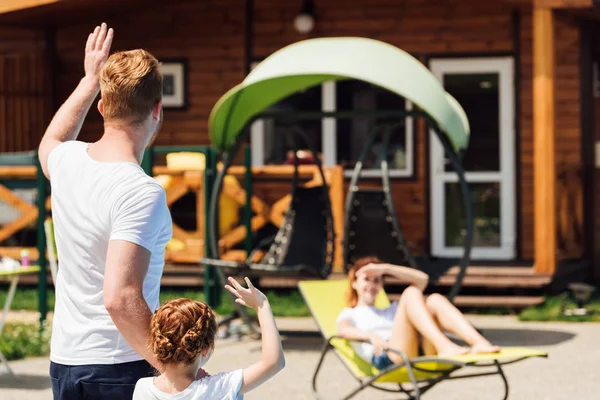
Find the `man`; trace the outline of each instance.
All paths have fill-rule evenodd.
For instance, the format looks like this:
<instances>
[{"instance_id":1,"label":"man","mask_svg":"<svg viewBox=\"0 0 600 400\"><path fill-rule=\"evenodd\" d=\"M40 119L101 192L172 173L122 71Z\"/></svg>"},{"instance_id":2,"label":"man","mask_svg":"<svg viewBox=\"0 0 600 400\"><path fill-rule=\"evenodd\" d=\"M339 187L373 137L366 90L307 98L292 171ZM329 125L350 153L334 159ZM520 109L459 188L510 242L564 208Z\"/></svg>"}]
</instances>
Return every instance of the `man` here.
<instances>
[{"instance_id":1,"label":"man","mask_svg":"<svg viewBox=\"0 0 600 400\"><path fill-rule=\"evenodd\" d=\"M52 207L59 262L51 351L50 375L55 399L131 399L136 381L153 373L153 368L162 369L148 347L151 312L158 307L159 284L164 264L164 249L173 232L164 190L156 181L146 175L140 166L145 148L152 142L161 125L162 111L162 78L157 60L144 50L120 52L108 57L114 31L103 24L89 36L85 49L85 76L51 121L39 146L39 156L42 168L52 185ZM104 118L104 134L98 141L90 144L76 140L86 115L99 91L101 95L97 108Z\"/></svg>"}]
</instances>

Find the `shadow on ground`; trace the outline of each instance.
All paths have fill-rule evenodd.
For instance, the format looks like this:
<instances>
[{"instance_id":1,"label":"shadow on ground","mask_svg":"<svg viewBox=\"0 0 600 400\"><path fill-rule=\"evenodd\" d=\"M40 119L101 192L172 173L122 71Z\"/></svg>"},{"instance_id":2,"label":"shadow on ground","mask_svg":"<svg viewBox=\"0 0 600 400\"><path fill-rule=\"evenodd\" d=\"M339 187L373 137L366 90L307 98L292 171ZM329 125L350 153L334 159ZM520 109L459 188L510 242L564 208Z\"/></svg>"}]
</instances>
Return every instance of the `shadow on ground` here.
<instances>
[{"instance_id":1,"label":"shadow on ground","mask_svg":"<svg viewBox=\"0 0 600 400\"><path fill-rule=\"evenodd\" d=\"M574 339L576 334L565 331L534 329L509 329L487 328L481 330L484 336L493 343L505 347L531 347L556 345ZM282 335L282 339L284 350L316 351L320 351L323 344L323 339L317 334L307 334L304 332L297 334L288 331L286 335Z\"/></svg>"},{"instance_id":2,"label":"shadow on ground","mask_svg":"<svg viewBox=\"0 0 600 400\"><path fill-rule=\"evenodd\" d=\"M573 339L577 335L573 333L564 331L532 329L510 329L486 328L481 330L485 337L492 342L500 346L543 346L556 345Z\"/></svg>"},{"instance_id":3,"label":"shadow on ground","mask_svg":"<svg viewBox=\"0 0 600 400\"><path fill-rule=\"evenodd\" d=\"M16 378L8 374L0 375L0 389L4 388L15 389L42 390L50 388L51 384L50 380L48 376L34 375L20 374L16 374Z\"/></svg>"}]
</instances>

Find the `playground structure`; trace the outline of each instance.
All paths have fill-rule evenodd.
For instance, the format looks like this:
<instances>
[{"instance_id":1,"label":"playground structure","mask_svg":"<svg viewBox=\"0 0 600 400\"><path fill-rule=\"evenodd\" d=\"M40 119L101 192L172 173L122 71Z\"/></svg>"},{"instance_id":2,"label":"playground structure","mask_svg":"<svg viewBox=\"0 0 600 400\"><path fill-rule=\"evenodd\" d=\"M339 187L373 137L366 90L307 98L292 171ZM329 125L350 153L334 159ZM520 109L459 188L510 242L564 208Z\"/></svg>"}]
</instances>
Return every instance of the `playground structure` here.
<instances>
[{"instance_id":1,"label":"playground structure","mask_svg":"<svg viewBox=\"0 0 600 400\"><path fill-rule=\"evenodd\" d=\"M195 194L196 204L194 211L196 222L194 231L186 230L173 223L173 239L166 246L165 263L197 265L200 258L205 255L207 205L217 167L215 162L213 149L205 146L191 146L181 147L157 146L147 150L142 167L165 187L169 207L188 193ZM20 259L22 250L28 251L30 259L43 266L37 278L40 299L46 298L46 285L50 281L45 261L47 257L44 223L50 216L51 197L48 183L38 167L36 152L0 155L0 199L7 211L3 215L8 221L0 226L0 242L32 229L36 229L36 246L0 246L0 257ZM260 185L261 181L289 180L293 173L293 166L267 166L250 168L251 180L247 179L247 166L237 165L229 170L222 199L223 205L220 215L220 233L219 246L226 260L243 261L248 253L245 246L249 231L254 233L270 223L278 228L283 222L283 215L290 201L289 193L277 199L262 200L254 191L245 189L249 184ZM343 172L339 165L324 169L325 179L330 185L331 199L335 216L337 237L341 240L343 205ZM307 187L319 185L322 181L314 165L302 165L299 169L299 177ZM339 271L342 267L342 254L339 250L335 255L335 265ZM249 197L252 215L250 219L239 217L247 211L246 206ZM166 160L165 165L154 165L155 159L162 155ZM45 301L40 301L40 311L44 318L47 308ZM31 194L34 204L22 197L22 192ZM45 198L43 208L37 194L41 193ZM218 289L210 300L217 302ZM211 282L211 272L206 272L205 277Z\"/></svg>"},{"instance_id":2,"label":"playground structure","mask_svg":"<svg viewBox=\"0 0 600 400\"><path fill-rule=\"evenodd\" d=\"M27 227L35 226L36 232L36 246L25 249L30 252L29 257L37 261L40 268L38 275L38 302L40 314L40 322L44 321L48 312L47 297L47 279L46 246L44 222L50 205L48 194L48 183L43 174L37 158L37 152L33 151L25 153L14 153L0 157L0 200L11 206L19 212L12 221L2 227L0 237L4 240L17 233ZM36 190L35 206L14 193L14 189L21 189ZM0 248L0 257L9 257L19 259L23 248L17 247Z\"/></svg>"}]
</instances>

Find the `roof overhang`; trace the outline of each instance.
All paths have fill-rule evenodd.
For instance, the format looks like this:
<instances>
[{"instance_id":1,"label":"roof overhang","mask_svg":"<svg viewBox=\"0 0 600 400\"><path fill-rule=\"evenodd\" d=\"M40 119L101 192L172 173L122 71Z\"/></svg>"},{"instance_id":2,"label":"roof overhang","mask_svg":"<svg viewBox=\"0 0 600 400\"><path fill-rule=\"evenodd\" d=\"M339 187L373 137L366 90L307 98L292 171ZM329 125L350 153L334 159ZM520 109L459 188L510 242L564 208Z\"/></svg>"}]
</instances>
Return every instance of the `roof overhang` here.
<instances>
[{"instance_id":1,"label":"roof overhang","mask_svg":"<svg viewBox=\"0 0 600 400\"><path fill-rule=\"evenodd\" d=\"M134 11L142 6L146 9L152 6L159 7L165 4L164 0L48 0L0 0L0 25L27 28L44 28L70 25L80 22L93 19L94 23ZM191 0L171 0L170 3L186 1Z\"/></svg>"},{"instance_id":2,"label":"roof overhang","mask_svg":"<svg viewBox=\"0 0 600 400\"><path fill-rule=\"evenodd\" d=\"M44 6L51 4L56 3L63 1L64 0L3 0L0 4L0 14L3 14L20 11L33 8Z\"/></svg>"}]
</instances>

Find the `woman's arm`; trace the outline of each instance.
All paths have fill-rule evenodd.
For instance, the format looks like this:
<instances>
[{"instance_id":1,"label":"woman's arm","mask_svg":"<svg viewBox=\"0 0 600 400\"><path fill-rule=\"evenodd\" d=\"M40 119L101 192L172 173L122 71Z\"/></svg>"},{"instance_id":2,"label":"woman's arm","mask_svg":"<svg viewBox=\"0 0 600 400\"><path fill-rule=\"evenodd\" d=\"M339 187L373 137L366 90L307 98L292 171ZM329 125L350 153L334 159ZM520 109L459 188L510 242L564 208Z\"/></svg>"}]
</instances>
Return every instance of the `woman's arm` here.
<instances>
[{"instance_id":1,"label":"woman's arm","mask_svg":"<svg viewBox=\"0 0 600 400\"><path fill-rule=\"evenodd\" d=\"M414 268L389 264L382 264L385 268L384 274L390 275L402 281L406 281L420 289L423 292L427 286L429 282L429 276L422 271L418 270Z\"/></svg>"},{"instance_id":2,"label":"woman's arm","mask_svg":"<svg viewBox=\"0 0 600 400\"><path fill-rule=\"evenodd\" d=\"M379 355L384 350L388 350L388 343L375 333L371 332L366 332L359 329L354 326L350 320L341 320L338 325L338 335L343 338L347 340L358 341L363 341L370 342L374 347L374 351L375 355Z\"/></svg>"},{"instance_id":3,"label":"woman's arm","mask_svg":"<svg viewBox=\"0 0 600 400\"><path fill-rule=\"evenodd\" d=\"M418 288L423 292L429 283L429 276L425 273L414 268L394 265L386 263L379 263L377 264L369 264L362 268L357 272L357 276L364 274L371 274L390 275L398 279L408 283Z\"/></svg>"}]
</instances>

